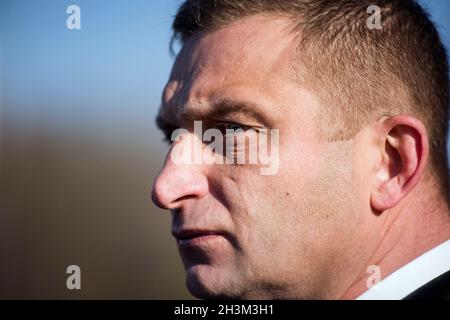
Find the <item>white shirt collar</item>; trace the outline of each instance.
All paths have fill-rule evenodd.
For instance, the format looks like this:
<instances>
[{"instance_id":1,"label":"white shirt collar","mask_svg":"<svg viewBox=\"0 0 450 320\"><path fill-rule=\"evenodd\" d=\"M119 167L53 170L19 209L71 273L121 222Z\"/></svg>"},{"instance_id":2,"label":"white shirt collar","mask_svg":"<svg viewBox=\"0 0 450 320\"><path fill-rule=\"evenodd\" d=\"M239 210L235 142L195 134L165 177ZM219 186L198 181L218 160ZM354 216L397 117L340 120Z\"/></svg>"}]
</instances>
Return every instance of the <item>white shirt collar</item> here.
<instances>
[{"instance_id":1,"label":"white shirt collar","mask_svg":"<svg viewBox=\"0 0 450 320\"><path fill-rule=\"evenodd\" d=\"M357 300L398 300L402 299L422 286L450 270L450 240L447 241L428 251L391 274L357 298Z\"/></svg>"}]
</instances>

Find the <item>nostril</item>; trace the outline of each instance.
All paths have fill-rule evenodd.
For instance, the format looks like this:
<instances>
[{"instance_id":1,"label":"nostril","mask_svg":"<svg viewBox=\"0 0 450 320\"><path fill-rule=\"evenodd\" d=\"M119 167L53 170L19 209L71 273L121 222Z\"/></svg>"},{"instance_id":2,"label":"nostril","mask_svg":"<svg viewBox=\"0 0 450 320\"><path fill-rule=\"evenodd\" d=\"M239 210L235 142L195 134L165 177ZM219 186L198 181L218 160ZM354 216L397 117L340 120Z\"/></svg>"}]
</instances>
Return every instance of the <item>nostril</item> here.
<instances>
[{"instance_id":1,"label":"nostril","mask_svg":"<svg viewBox=\"0 0 450 320\"><path fill-rule=\"evenodd\" d=\"M180 202L194 198L198 197L194 195L186 195L181 197L180 197L177 199L176 200L177 203Z\"/></svg>"}]
</instances>

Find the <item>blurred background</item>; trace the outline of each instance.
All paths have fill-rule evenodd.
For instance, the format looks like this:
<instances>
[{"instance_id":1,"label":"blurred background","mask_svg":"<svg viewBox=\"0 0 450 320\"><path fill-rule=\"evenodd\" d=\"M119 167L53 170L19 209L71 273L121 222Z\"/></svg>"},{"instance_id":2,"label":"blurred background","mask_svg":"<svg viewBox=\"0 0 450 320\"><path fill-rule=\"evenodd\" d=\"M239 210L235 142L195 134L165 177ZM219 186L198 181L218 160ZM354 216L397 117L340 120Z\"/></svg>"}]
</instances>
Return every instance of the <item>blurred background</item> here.
<instances>
[{"instance_id":1,"label":"blurred background","mask_svg":"<svg viewBox=\"0 0 450 320\"><path fill-rule=\"evenodd\" d=\"M162 135L155 127L154 118L160 103L160 95L168 77L173 59L169 52L172 19L182 0L0 0L0 298L48 299L189 299L193 297L185 290L183 268L170 232L170 215L152 205L150 197L152 182L162 165L167 148L162 142ZM437 24L447 47L450 47L450 0L421 0ZM66 267L74 264L81 267L81 290L68 290L66 286ZM68 30L66 8L73 3L81 7L81 30Z\"/></svg>"}]
</instances>

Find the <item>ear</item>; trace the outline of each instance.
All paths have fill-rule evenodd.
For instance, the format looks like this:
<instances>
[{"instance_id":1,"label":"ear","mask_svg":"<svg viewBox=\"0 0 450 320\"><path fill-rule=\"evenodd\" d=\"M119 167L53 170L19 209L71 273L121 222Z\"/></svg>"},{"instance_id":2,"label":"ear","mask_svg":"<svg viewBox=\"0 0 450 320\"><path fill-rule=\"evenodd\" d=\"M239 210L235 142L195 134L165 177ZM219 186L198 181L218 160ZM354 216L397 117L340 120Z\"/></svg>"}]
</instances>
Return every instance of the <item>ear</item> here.
<instances>
[{"instance_id":1,"label":"ear","mask_svg":"<svg viewBox=\"0 0 450 320\"><path fill-rule=\"evenodd\" d=\"M412 190L418 183L423 175L429 152L428 136L425 128L422 122L414 117L406 116L396 116L381 120L380 132L382 138L379 150L381 155L379 164L376 169L375 183L371 195L371 202L372 208L379 212L392 208Z\"/></svg>"}]
</instances>

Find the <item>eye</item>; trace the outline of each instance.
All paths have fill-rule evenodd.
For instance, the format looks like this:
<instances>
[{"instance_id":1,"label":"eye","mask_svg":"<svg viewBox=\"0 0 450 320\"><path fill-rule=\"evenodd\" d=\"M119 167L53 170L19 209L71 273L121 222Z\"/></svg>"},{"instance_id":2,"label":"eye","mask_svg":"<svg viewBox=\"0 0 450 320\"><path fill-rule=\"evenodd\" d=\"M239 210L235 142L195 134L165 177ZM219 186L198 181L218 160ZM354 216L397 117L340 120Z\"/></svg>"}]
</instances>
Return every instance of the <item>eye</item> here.
<instances>
[{"instance_id":1,"label":"eye","mask_svg":"<svg viewBox=\"0 0 450 320\"><path fill-rule=\"evenodd\" d=\"M251 128L251 127L242 124L231 122L218 122L216 126L217 129L221 131L224 135L227 134L227 130L238 131L238 130L243 131L245 131Z\"/></svg>"}]
</instances>

